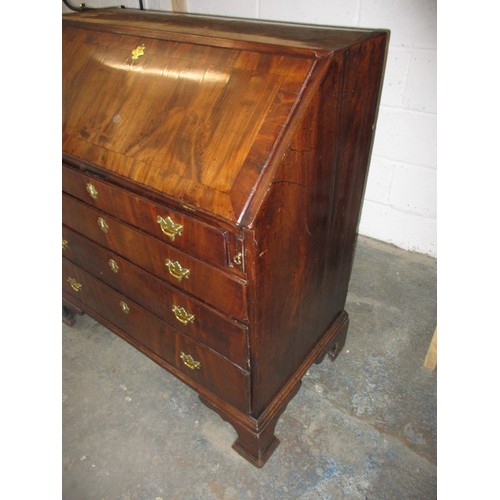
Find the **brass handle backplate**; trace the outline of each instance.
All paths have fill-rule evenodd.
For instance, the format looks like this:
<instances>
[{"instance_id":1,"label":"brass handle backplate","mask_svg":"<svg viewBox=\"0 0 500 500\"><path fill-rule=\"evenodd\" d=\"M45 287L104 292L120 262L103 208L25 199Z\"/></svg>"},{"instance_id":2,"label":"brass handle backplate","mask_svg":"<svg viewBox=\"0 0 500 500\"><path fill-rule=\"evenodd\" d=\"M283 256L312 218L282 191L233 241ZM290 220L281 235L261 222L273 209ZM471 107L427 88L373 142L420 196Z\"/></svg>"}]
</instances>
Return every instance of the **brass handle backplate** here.
<instances>
[{"instance_id":1,"label":"brass handle backplate","mask_svg":"<svg viewBox=\"0 0 500 500\"><path fill-rule=\"evenodd\" d=\"M180 357L186 366L192 370L201 368L201 364L200 362L193 359L191 355L187 355L183 352L180 352Z\"/></svg>"},{"instance_id":2,"label":"brass handle backplate","mask_svg":"<svg viewBox=\"0 0 500 500\"><path fill-rule=\"evenodd\" d=\"M175 223L169 215L165 218L161 216L157 216L157 222L160 226L163 233L170 238L171 241L174 241L176 236L182 236L183 224Z\"/></svg>"},{"instance_id":3,"label":"brass handle backplate","mask_svg":"<svg viewBox=\"0 0 500 500\"><path fill-rule=\"evenodd\" d=\"M118 273L119 271L119 267L117 263L114 259L109 259L108 264L111 269L114 273Z\"/></svg>"},{"instance_id":4,"label":"brass handle backplate","mask_svg":"<svg viewBox=\"0 0 500 500\"><path fill-rule=\"evenodd\" d=\"M165 264L169 271L172 276L180 281L185 278L189 278L190 270L182 267L178 261L171 261L170 259L166 259Z\"/></svg>"},{"instance_id":5,"label":"brass handle backplate","mask_svg":"<svg viewBox=\"0 0 500 500\"><path fill-rule=\"evenodd\" d=\"M97 199L98 196L98 192L94 185L89 182L86 186L86 189L89 194L93 199Z\"/></svg>"},{"instance_id":6,"label":"brass handle backplate","mask_svg":"<svg viewBox=\"0 0 500 500\"><path fill-rule=\"evenodd\" d=\"M62 239L62 249L63 251L67 249L69 245L69 241L65 239Z\"/></svg>"},{"instance_id":7,"label":"brass handle backplate","mask_svg":"<svg viewBox=\"0 0 500 500\"><path fill-rule=\"evenodd\" d=\"M82 284L78 282L77 281L75 278L69 277L68 276L67 281L71 287L74 291L78 292L81 290L82 286Z\"/></svg>"},{"instance_id":8,"label":"brass handle backplate","mask_svg":"<svg viewBox=\"0 0 500 500\"><path fill-rule=\"evenodd\" d=\"M194 323L195 319L195 316L187 311L182 307L175 305L172 306L172 311L178 321L185 325L189 323Z\"/></svg>"},{"instance_id":9,"label":"brass handle backplate","mask_svg":"<svg viewBox=\"0 0 500 500\"><path fill-rule=\"evenodd\" d=\"M123 313L128 314L130 310L130 309L127 303L123 301L120 301L120 307Z\"/></svg>"},{"instance_id":10,"label":"brass handle backplate","mask_svg":"<svg viewBox=\"0 0 500 500\"><path fill-rule=\"evenodd\" d=\"M101 230L105 233L107 233L109 229L109 226L105 220L101 217L100 216L97 220L99 226Z\"/></svg>"}]
</instances>

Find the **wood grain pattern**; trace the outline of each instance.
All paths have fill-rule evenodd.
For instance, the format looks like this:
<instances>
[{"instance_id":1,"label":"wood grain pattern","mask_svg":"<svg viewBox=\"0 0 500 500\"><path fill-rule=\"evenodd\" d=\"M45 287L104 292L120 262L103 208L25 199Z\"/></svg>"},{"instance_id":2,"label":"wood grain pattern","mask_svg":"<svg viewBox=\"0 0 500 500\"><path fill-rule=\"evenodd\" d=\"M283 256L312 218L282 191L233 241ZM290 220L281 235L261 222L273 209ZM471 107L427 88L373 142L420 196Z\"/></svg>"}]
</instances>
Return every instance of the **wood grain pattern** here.
<instances>
[{"instance_id":1,"label":"wood grain pattern","mask_svg":"<svg viewBox=\"0 0 500 500\"><path fill-rule=\"evenodd\" d=\"M160 355L165 361L174 366L195 382L202 385L221 397L240 410L246 411L248 407L247 392L248 374L223 358L206 349L198 343L193 341L157 318L125 296L113 290L63 258L62 286L64 294L71 297L71 301L85 303L84 309L94 311L107 317L112 323L129 337L137 341L149 350ZM181 352L188 354L201 364L200 369L192 369L186 366L180 357ZM68 276L74 278L83 286L79 292L74 292L67 280ZM124 313L121 307L122 301L128 305L128 312Z\"/></svg>"},{"instance_id":2,"label":"wood grain pattern","mask_svg":"<svg viewBox=\"0 0 500 500\"><path fill-rule=\"evenodd\" d=\"M237 220L291 110L301 91L313 61L281 55L250 53L204 46L189 46L189 52L184 44L119 35L103 37L95 31L66 28L63 33L63 150L71 155L84 158L113 172L232 221ZM146 44L145 54L137 61L132 60L131 51L142 43ZM234 191L233 185L241 170L246 184L239 183Z\"/></svg>"},{"instance_id":3,"label":"wood grain pattern","mask_svg":"<svg viewBox=\"0 0 500 500\"><path fill-rule=\"evenodd\" d=\"M246 239L256 245L247 251L248 268L256 273L250 275L250 343L254 378L252 403L254 414L259 415L301 363L305 353L309 352L344 308L354 249L362 195L366 179L370 148L372 143L384 60L385 37L378 37L335 58L328 75L291 143L274 178L257 218L252 236Z\"/></svg>"},{"instance_id":4,"label":"wood grain pattern","mask_svg":"<svg viewBox=\"0 0 500 500\"><path fill-rule=\"evenodd\" d=\"M158 203L153 202L146 198L133 194L126 190L70 167L63 165L62 185L63 191L96 208L121 219L131 225L183 251L226 270L231 270L227 264L227 230L204 223L195 217ZM163 233L157 219L158 215L164 218L170 217L174 222L183 226L182 233L173 240ZM88 184L92 185L97 193L96 199L92 197L87 190Z\"/></svg>"},{"instance_id":5,"label":"wood grain pattern","mask_svg":"<svg viewBox=\"0 0 500 500\"><path fill-rule=\"evenodd\" d=\"M98 245L67 227L63 225L63 238L68 241L68 246L63 252L64 257L84 270L118 291L124 294L181 332L213 349L244 369L248 369L246 326L230 319L213 308L150 274L122 257ZM172 310L173 304L182 307L195 317L194 321L184 325L177 320ZM112 258L119 270L115 272L108 263Z\"/></svg>"},{"instance_id":6,"label":"wood grain pattern","mask_svg":"<svg viewBox=\"0 0 500 500\"><path fill-rule=\"evenodd\" d=\"M310 25L273 21L242 19L232 19L224 17L191 14L182 16L159 13L126 11L109 9L99 12L91 11L63 16L65 25L84 26L90 29L99 29L106 33L137 33L144 34L149 32L156 38L160 39L164 38L177 39L191 43L207 43L214 46L222 45L258 51L272 51L291 54L309 54L313 51L322 56L361 42L373 35L374 30L359 28L338 28L326 26Z\"/></svg>"},{"instance_id":7,"label":"wood grain pattern","mask_svg":"<svg viewBox=\"0 0 500 500\"><path fill-rule=\"evenodd\" d=\"M63 195L63 223L69 227L84 234L90 239L111 251L115 252L150 273L178 288L206 301L232 317L246 320L246 287L243 281L186 254L169 245L147 235L92 207L86 205L67 195ZM175 262L179 262L182 267L190 270L189 278L179 281L176 277L171 275L165 264L167 259ZM107 233L103 232L98 224L98 218L103 218L110 227Z\"/></svg>"}]
</instances>

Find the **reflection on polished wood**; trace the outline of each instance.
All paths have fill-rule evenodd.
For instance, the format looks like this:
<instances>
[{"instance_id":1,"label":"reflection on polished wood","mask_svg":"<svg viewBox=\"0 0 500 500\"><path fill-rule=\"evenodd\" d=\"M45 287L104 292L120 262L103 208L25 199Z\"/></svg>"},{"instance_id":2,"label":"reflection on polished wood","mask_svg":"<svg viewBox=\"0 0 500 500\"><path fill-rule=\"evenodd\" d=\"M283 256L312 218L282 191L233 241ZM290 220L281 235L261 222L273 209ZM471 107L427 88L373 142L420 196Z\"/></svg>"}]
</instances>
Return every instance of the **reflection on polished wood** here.
<instances>
[{"instance_id":1,"label":"reflection on polished wood","mask_svg":"<svg viewBox=\"0 0 500 500\"><path fill-rule=\"evenodd\" d=\"M63 90L65 97L63 128L63 147L66 152L99 165L105 161L106 169L181 200L203 206L208 210L233 221L241 215L247 199L239 184L244 180L246 192L254 187L280 133L282 124L290 113L314 62L313 58L295 58L280 54L255 54L233 50L223 50L207 46L191 46L187 52L184 45L165 40L149 40L146 54L137 61L130 61L130 52L136 45L137 38L124 36L104 39L99 32L69 28L63 34Z\"/></svg>"}]
</instances>

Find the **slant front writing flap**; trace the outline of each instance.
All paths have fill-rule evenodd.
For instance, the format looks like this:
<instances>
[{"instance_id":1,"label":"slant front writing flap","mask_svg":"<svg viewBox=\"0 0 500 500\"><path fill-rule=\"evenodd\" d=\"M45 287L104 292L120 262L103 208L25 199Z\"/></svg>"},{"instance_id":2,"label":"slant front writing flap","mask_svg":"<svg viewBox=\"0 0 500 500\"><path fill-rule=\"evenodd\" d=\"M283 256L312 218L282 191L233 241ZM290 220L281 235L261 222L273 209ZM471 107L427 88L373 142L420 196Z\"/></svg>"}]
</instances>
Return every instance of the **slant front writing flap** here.
<instances>
[{"instance_id":1,"label":"slant front writing flap","mask_svg":"<svg viewBox=\"0 0 500 500\"><path fill-rule=\"evenodd\" d=\"M266 165L274 146L298 99L314 63L313 59L284 54L232 49L128 35L66 26L63 31L63 151L79 158L230 221L238 220L262 170Z\"/></svg>"}]
</instances>

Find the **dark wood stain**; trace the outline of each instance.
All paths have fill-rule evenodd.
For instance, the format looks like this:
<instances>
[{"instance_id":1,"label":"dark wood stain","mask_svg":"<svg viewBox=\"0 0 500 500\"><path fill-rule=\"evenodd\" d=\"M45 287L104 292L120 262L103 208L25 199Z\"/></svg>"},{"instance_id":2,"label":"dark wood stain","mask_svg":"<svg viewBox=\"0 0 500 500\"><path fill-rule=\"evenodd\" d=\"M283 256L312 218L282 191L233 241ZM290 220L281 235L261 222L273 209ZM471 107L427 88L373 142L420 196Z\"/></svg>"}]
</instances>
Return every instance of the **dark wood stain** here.
<instances>
[{"instance_id":1,"label":"dark wood stain","mask_svg":"<svg viewBox=\"0 0 500 500\"><path fill-rule=\"evenodd\" d=\"M75 314L88 313L198 392L201 400L234 426L238 436L233 448L253 464L261 468L279 443L274 433L277 420L298 390L306 370L329 354L335 360L345 343L349 319L344 310L378 109L388 41L388 31L322 27L211 17L139 12L112 9L63 15L63 319L71 325ZM170 217L183 227L181 234L172 239L162 233L157 217ZM166 269L166 258L190 270L189 277L179 281ZM197 318L184 324L171 312L176 303ZM146 53L135 61L131 51L143 43ZM82 286L76 291L67 279L73 278ZM107 232L99 228L98 218L106 220ZM112 258L119 271L108 266Z\"/></svg>"}]
</instances>

